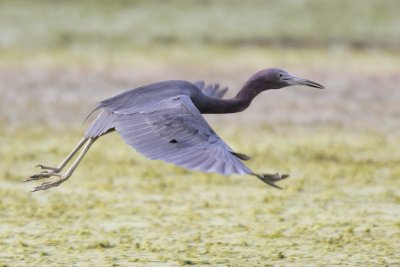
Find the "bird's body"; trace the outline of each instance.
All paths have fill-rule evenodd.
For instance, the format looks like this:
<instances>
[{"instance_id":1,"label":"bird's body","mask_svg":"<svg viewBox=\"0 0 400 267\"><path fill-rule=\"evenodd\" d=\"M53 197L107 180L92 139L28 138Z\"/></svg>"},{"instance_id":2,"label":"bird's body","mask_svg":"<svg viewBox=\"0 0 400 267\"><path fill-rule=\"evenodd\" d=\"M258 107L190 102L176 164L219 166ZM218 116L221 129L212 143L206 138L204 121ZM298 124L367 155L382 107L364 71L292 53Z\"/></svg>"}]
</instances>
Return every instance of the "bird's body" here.
<instances>
[{"instance_id":1,"label":"bird's body","mask_svg":"<svg viewBox=\"0 0 400 267\"><path fill-rule=\"evenodd\" d=\"M119 133L126 143L132 146L138 151L151 159L161 159L189 169L199 170L205 172L215 172L227 175L234 173L239 174L249 174L253 173L240 160L241 154L235 152L221 140L204 119L201 115L201 111L205 113L212 113L202 104L211 101L224 101L214 95L210 96L200 89L214 88L214 86L200 87L186 81L172 80L148 85L131 90L101 102L96 109L102 109L102 111L85 134L85 138L97 138L106 133L115 130Z\"/></svg>"},{"instance_id":2,"label":"bird's body","mask_svg":"<svg viewBox=\"0 0 400 267\"><path fill-rule=\"evenodd\" d=\"M269 174L257 174L250 170L242 161L249 159L246 155L233 151L210 127L201 114L235 113L246 109L257 95L263 91L270 89L278 89L290 85L301 84L318 88L324 88L320 85L311 81L295 77L279 69L265 69L252 76L239 91L236 96L230 99L221 99L228 88L220 89L218 85L206 85L202 82L192 83L187 81L177 80L165 81L143 86L125 92L100 102L95 110L101 110L101 112L88 129L83 139L65 160L57 168L38 165L46 170L40 174L30 176L27 180L35 180L59 175L58 181L43 183L34 190L44 190L58 185L69 178L95 140L103 135L116 130L125 142L150 159L160 159L186 168L207 172L216 172L224 175L235 174L247 174L256 176L270 185L277 187L274 183L279 180L287 177L287 175ZM67 173L62 176L59 172L83 146L82 152Z\"/></svg>"}]
</instances>

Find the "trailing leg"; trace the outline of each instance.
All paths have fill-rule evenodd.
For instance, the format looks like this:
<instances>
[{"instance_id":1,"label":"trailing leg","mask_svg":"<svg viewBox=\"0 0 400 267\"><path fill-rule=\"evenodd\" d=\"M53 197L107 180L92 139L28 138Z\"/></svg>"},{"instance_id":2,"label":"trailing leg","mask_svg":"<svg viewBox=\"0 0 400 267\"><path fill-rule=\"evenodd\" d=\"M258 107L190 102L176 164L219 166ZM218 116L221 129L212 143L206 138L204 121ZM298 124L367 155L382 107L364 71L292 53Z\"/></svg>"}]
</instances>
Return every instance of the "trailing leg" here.
<instances>
[{"instance_id":1,"label":"trailing leg","mask_svg":"<svg viewBox=\"0 0 400 267\"><path fill-rule=\"evenodd\" d=\"M53 167L45 166L40 164L35 167L40 167L43 171L39 174L33 175L29 177L25 180L25 182L29 181L42 179L47 178L54 176L59 176L58 174L68 163L82 147L87 141L90 138L84 137L78 144L71 152L57 167Z\"/></svg>"},{"instance_id":2,"label":"trailing leg","mask_svg":"<svg viewBox=\"0 0 400 267\"><path fill-rule=\"evenodd\" d=\"M92 144L96 141L97 137L95 138L86 138L88 139L86 143L81 152L70 168L69 168L65 174L55 173L44 173L43 175L47 177L56 176L60 177L59 178L53 181L46 182L34 188L33 192L41 190L45 190L59 185L68 179L73 173L80 163L87 152L90 148Z\"/></svg>"}]
</instances>

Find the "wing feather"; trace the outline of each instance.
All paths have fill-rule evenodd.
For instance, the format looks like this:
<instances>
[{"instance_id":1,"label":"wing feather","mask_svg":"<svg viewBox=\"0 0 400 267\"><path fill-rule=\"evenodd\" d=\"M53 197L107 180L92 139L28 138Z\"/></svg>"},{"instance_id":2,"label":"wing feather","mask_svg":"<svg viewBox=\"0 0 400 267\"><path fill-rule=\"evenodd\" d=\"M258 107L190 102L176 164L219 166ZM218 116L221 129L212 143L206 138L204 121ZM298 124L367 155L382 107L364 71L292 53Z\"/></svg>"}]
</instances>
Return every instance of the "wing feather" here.
<instances>
[{"instance_id":1,"label":"wing feather","mask_svg":"<svg viewBox=\"0 0 400 267\"><path fill-rule=\"evenodd\" d=\"M126 143L132 146L139 152L152 159L160 159L189 169L193 169L208 172L216 172L226 175L233 173L242 174L248 174L253 172L245 166L228 145L219 138L211 128L191 101L189 96L183 95L182 95L161 100L157 105L152 105L152 107L132 114L116 114L119 116L115 120L115 128L120 134Z\"/></svg>"},{"instance_id":2,"label":"wing feather","mask_svg":"<svg viewBox=\"0 0 400 267\"><path fill-rule=\"evenodd\" d=\"M228 87L220 88L220 85L218 84L212 84L206 85L204 81L198 81L193 84L195 85L206 95L210 97L217 98L223 98L223 97L226 93L228 91Z\"/></svg>"}]
</instances>

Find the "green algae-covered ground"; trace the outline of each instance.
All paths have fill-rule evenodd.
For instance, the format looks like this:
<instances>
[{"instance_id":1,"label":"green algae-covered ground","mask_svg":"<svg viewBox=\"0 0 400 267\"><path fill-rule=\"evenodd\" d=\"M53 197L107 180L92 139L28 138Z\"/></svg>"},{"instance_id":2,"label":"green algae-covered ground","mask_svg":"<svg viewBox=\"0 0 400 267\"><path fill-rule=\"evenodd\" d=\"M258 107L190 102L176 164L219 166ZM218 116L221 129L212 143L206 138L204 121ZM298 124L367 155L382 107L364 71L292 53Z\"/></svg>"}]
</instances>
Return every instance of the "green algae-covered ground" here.
<instances>
[{"instance_id":1,"label":"green algae-covered ground","mask_svg":"<svg viewBox=\"0 0 400 267\"><path fill-rule=\"evenodd\" d=\"M223 129L217 129L237 150L250 154L254 158L247 164L257 171L279 171L291 174L291 178L281 183L283 190L278 190L267 186L253 177L209 175L186 171L163 162L147 160L124 145L116 133L100 139L71 179L61 186L44 192L29 193L35 184L22 184L22 178L33 172L33 166L38 163L57 164L80 138L80 130L37 128L2 130L1 149L1 198L0 259L4 266L43 266L48 264L94 266L140 266L145 263L157 266L198 265L244 266L253 265L348 265L393 266L399 264L400 212L399 175L400 144L397 137L371 132L352 132L339 128L314 128L312 132L291 127L280 127L274 130L267 127L259 127L251 131L239 128L226 134ZM245 137L251 135L251 140Z\"/></svg>"}]
</instances>

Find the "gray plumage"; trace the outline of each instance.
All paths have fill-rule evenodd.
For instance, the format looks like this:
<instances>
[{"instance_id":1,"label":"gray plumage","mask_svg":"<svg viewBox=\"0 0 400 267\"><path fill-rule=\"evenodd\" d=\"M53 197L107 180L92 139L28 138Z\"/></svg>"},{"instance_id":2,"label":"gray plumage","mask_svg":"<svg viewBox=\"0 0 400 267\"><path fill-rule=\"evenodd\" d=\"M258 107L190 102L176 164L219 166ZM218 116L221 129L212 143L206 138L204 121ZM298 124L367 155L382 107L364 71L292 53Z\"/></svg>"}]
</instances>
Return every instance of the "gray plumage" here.
<instances>
[{"instance_id":1,"label":"gray plumage","mask_svg":"<svg viewBox=\"0 0 400 267\"><path fill-rule=\"evenodd\" d=\"M227 88L219 89L218 85L210 85L206 86L202 83L195 83L196 87L184 81L166 81L132 90L104 101L99 104L98 108L103 110L89 128L85 135L86 138L96 138L114 129L119 133L125 142L150 159L160 159L190 169L206 172L215 172L225 175L234 174L252 174L251 170L240 161L247 158L243 154L234 152L212 129L192 102L189 96L203 93L211 97L221 98L226 92ZM149 92L155 92L163 97L153 97L148 99ZM173 90L175 94L167 94Z\"/></svg>"},{"instance_id":2,"label":"gray plumage","mask_svg":"<svg viewBox=\"0 0 400 267\"><path fill-rule=\"evenodd\" d=\"M222 88L217 84L206 85L203 81L192 83L180 80L165 81L139 87L125 92L100 102L97 107L89 116L95 111L101 111L74 150L56 167L37 165L45 170L39 174L28 177L26 181L37 180L54 176L58 176L58 180L43 183L35 188L34 191L43 190L59 185L70 177L94 142L101 136L116 130L125 142L150 159L160 159L190 169L202 171L219 173L223 175L236 174L248 174L256 176L264 182L274 187L280 188L274 183L288 177L288 175L270 174L258 174L249 169L242 161L250 159L246 155L233 151L215 132L204 119L202 114L218 114L239 112L245 110L259 93L271 89L278 89L293 85L302 85L322 89L323 85L291 75L280 69L273 68L260 71L251 77L233 98L222 99L229 88ZM59 173L81 149L80 154L65 174Z\"/></svg>"}]
</instances>

